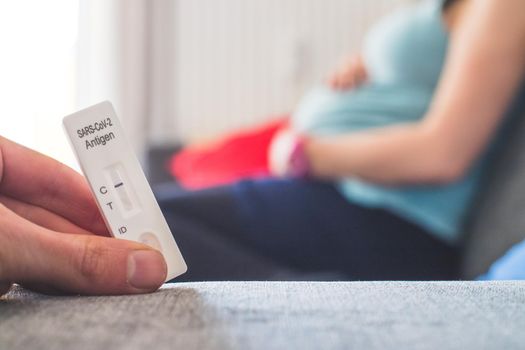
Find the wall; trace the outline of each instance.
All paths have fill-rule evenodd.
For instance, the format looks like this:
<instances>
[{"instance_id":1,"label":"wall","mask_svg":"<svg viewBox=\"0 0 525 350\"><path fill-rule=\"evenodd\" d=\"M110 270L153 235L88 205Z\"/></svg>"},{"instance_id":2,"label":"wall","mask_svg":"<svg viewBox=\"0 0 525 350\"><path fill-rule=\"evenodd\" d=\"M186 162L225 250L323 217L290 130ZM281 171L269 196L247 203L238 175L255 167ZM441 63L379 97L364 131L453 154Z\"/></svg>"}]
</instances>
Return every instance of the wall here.
<instances>
[{"instance_id":1,"label":"wall","mask_svg":"<svg viewBox=\"0 0 525 350\"><path fill-rule=\"evenodd\" d=\"M304 90L317 83L331 71L345 53L358 52L364 33L377 17L407 0L178 0L175 15L174 77L166 75L166 79L175 79L174 96L173 131L159 130L153 138L165 139L168 132L173 138L188 139L206 138L232 128L250 125L274 115L290 111Z\"/></svg>"}]
</instances>

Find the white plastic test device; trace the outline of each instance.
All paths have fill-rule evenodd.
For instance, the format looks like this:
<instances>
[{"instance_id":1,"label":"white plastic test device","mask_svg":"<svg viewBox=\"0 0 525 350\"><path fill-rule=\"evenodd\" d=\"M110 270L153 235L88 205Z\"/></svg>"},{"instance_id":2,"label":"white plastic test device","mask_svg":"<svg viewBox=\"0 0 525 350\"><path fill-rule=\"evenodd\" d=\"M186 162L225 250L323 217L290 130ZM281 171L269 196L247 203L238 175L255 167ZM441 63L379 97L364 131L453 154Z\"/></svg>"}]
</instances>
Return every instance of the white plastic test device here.
<instances>
[{"instance_id":1,"label":"white plastic test device","mask_svg":"<svg viewBox=\"0 0 525 350\"><path fill-rule=\"evenodd\" d=\"M147 180L110 102L105 101L63 118L64 127L81 168L89 183L93 194L110 232L115 238L131 240L146 244L158 250L163 254L168 268L167 281L187 272L187 267L173 236L155 198Z\"/></svg>"}]
</instances>

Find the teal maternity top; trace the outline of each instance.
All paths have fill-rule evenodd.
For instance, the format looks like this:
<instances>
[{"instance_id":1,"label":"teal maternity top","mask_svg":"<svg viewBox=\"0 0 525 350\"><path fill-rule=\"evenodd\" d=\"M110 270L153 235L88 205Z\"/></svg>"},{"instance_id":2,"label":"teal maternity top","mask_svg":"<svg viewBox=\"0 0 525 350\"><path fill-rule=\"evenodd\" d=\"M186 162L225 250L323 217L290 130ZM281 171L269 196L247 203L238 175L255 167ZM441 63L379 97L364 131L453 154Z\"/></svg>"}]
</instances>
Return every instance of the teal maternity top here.
<instances>
[{"instance_id":1,"label":"teal maternity top","mask_svg":"<svg viewBox=\"0 0 525 350\"><path fill-rule=\"evenodd\" d=\"M428 0L398 11L381 21L369 34L365 42L364 57L369 77L368 82L359 88L343 92L336 92L327 87L318 88L306 96L293 115L292 124L297 130L314 135L327 135L356 132L368 129L401 123L416 122L424 116L431 102L444 62L448 45L448 37L442 18L442 0ZM460 238L461 223L476 191L484 165L484 156L460 182L444 185L426 185L395 187L382 186L355 178L344 179L339 185L341 192L352 202L365 206L386 209L423 227L441 239L454 243Z\"/></svg>"}]
</instances>

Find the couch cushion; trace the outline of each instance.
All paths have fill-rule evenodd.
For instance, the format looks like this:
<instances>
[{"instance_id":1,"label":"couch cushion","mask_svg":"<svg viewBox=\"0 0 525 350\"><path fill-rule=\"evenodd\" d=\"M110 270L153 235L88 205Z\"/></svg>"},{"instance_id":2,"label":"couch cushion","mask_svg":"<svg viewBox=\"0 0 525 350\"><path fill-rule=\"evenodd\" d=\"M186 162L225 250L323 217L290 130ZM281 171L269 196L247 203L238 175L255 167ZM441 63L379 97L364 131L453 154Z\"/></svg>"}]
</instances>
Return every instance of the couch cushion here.
<instances>
[{"instance_id":1,"label":"couch cushion","mask_svg":"<svg viewBox=\"0 0 525 350\"><path fill-rule=\"evenodd\" d=\"M0 348L14 350L41 349L61 350L78 349L83 350L206 349L439 349L522 349L525 339L525 282L342 282L338 283L316 282L242 282L230 283L217 282L168 285L156 293L139 296L93 297L49 297L31 293L18 289L0 301Z\"/></svg>"},{"instance_id":2,"label":"couch cushion","mask_svg":"<svg viewBox=\"0 0 525 350\"><path fill-rule=\"evenodd\" d=\"M505 138L496 150L488 176L485 180L466 228L467 232L463 268L463 275L467 278L473 278L487 271L488 267L510 247L525 238L525 83L509 111L510 122L506 127L504 131Z\"/></svg>"}]
</instances>

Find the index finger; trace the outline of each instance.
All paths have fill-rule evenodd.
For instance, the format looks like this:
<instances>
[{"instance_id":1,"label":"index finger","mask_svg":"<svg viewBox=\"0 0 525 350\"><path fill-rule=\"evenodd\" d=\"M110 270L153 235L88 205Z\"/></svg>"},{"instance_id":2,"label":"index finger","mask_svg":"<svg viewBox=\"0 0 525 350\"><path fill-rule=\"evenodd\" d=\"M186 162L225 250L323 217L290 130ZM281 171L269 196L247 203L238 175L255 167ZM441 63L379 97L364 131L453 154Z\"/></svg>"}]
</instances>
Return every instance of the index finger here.
<instances>
[{"instance_id":1,"label":"index finger","mask_svg":"<svg viewBox=\"0 0 525 350\"><path fill-rule=\"evenodd\" d=\"M107 230L96 204L85 179L71 168L51 158L1 137L0 138L0 193L28 203L42 207L59 215L87 230L99 234L105 234Z\"/></svg>"}]
</instances>

